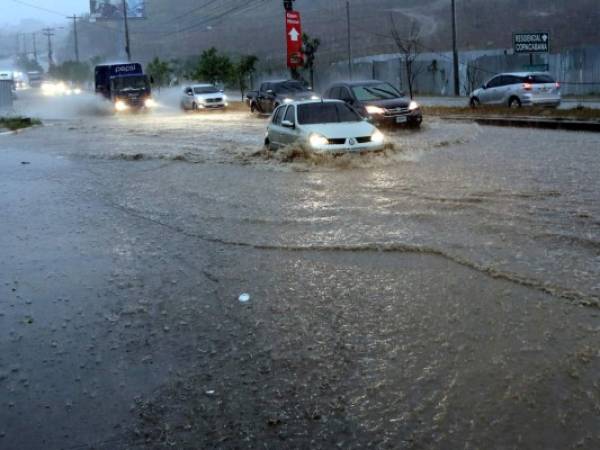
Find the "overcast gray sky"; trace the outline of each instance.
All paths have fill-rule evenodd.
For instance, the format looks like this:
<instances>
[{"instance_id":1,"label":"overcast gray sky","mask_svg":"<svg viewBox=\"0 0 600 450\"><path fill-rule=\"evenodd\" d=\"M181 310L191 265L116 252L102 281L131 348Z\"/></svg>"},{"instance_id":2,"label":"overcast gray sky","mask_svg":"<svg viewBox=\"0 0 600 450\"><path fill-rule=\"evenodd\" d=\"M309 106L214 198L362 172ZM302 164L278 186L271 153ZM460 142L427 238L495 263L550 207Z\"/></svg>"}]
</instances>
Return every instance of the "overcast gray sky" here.
<instances>
[{"instance_id":1,"label":"overcast gray sky","mask_svg":"<svg viewBox=\"0 0 600 450\"><path fill-rule=\"evenodd\" d=\"M61 14L69 15L89 12L89 0L0 0L1 7L0 22L2 24L18 25L24 19L34 19L53 24L61 21ZM45 9L50 11L43 11ZM57 13L49 12L53 11Z\"/></svg>"}]
</instances>

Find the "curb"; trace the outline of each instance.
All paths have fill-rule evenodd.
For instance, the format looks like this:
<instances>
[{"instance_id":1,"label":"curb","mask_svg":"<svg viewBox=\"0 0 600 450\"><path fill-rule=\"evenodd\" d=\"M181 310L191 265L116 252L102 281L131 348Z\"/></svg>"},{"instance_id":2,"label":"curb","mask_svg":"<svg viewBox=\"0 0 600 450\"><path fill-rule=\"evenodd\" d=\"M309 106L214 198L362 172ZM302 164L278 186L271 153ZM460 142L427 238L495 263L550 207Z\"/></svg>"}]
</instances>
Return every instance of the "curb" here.
<instances>
[{"instance_id":1,"label":"curb","mask_svg":"<svg viewBox=\"0 0 600 450\"><path fill-rule=\"evenodd\" d=\"M495 126L518 127L552 129L574 131L581 131L600 132L600 121L584 121L559 118L553 119L525 117L496 117L466 116L442 116L441 118L445 120L461 120L472 121L481 125Z\"/></svg>"}]
</instances>

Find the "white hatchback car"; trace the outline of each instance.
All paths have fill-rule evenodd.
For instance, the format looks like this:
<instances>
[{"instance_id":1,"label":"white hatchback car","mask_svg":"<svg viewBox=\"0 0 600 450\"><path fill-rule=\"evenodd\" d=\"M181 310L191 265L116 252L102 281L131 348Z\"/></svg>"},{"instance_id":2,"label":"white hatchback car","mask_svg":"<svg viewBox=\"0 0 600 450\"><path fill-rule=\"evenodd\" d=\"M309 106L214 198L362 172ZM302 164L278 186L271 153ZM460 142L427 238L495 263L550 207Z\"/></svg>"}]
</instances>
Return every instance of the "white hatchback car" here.
<instances>
[{"instance_id":1,"label":"white hatchback car","mask_svg":"<svg viewBox=\"0 0 600 450\"><path fill-rule=\"evenodd\" d=\"M273 113L271 120L267 128L265 144L268 149L275 150L288 145L297 144L317 153L338 153L376 151L383 150L385 146L385 137L377 128L365 120L353 109L344 102L337 100L309 100L295 102L279 106Z\"/></svg>"},{"instance_id":2,"label":"white hatchback car","mask_svg":"<svg viewBox=\"0 0 600 450\"><path fill-rule=\"evenodd\" d=\"M482 104L497 105L505 105L513 108L517 108L523 106L539 106L558 107L561 102L560 84L554 80L550 74L538 72L517 72L515 73L505 73L497 75L492 78L480 88L471 93L470 98L470 103L471 107L476 107Z\"/></svg>"},{"instance_id":3,"label":"white hatchback car","mask_svg":"<svg viewBox=\"0 0 600 450\"><path fill-rule=\"evenodd\" d=\"M224 92L213 85L209 84L198 84L184 87L182 94L181 104L182 110L194 110L194 111L210 109L223 109L228 106L228 100Z\"/></svg>"}]
</instances>

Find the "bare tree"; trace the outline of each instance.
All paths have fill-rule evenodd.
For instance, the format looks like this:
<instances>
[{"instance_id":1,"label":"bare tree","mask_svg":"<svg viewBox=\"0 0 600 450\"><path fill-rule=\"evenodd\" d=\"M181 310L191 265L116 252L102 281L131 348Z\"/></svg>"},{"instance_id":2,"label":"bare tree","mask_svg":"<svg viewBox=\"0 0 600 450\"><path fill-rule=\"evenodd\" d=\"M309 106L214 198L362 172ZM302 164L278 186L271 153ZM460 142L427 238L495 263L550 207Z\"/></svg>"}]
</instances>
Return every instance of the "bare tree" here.
<instances>
[{"instance_id":1,"label":"bare tree","mask_svg":"<svg viewBox=\"0 0 600 450\"><path fill-rule=\"evenodd\" d=\"M466 67L466 78L464 82L464 87L465 91L469 94L481 86L484 80L485 75L483 71L476 65L477 61L470 61Z\"/></svg>"},{"instance_id":2,"label":"bare tree","mask_svg":"<svg viewBox=\"0 0 600 450\"><path fill-rule=\"evenodd\" d=\"M420 27L416 21L411 20L408 31L406 34L399 31L396 25L393 14L390 14L391 30L391 35L398 49L403 56L404 69L406 73L410 98L413 98L416 79L424 69L424 65L418 62L417 59L421 52L421 38Z\"/></svg>"}]
</instances>

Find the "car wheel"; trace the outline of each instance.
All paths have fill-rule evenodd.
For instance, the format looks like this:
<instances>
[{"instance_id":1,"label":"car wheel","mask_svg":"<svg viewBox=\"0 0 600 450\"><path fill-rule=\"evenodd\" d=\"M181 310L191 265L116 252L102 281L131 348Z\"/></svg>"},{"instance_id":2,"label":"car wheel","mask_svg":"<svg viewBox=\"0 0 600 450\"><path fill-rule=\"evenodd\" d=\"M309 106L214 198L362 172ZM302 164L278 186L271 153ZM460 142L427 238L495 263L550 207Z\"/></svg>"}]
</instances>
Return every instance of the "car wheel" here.
<instances>
[{"instance_id":1,"label":"car wheel","mask_svg":"<svg viewBox=\"0 0 600 450\"><path fill-rule=\"evenodd\" d=\"M480 100L476 97L472 97L470 100L469 104L471 108L476 108L480 106Z\"/></svg>"},{"instance_id":2,"label":"car wheel","mask_svg":"<svg viewBox=\"0 0 600 450\"><path fill-rule=\"evenodd\" d=\"M197 110L198 112L198 106L196 102L195 101L192 105L192 110L196 112Z\"/></svg>"},{"instance_id":3,"label":"car wheel","mask_svg":"<svg viewBox=\"0 0 600 450\"><path fill-rule=\"evenodd\" d=\"M509 108L515 108L513 109L521 108L522 105L520 99L517 97L511 97L508 104Z\"/></svg>"},{"instance_id":4,"label":"car wheel","mask_svg":"<svg viewBox=\"0 0 600 450\"><path fill-rule=\"evenodd\" d=\"M256 113L257 111L257 107L255 102L252 102L250 105L251 114L252 113Z\"/></svg>"}]
</instances>

